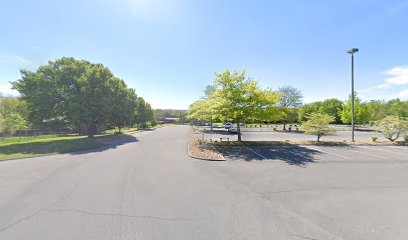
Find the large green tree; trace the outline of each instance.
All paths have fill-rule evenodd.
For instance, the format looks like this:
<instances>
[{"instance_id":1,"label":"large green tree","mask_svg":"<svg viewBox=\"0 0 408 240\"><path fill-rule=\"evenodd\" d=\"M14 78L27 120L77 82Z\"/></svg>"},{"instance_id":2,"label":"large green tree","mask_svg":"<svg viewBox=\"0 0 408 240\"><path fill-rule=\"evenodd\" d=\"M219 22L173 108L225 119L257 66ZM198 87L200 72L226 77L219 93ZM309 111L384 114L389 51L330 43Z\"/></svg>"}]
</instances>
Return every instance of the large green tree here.
<instances>
[{"instance_id":1,"label":"large green tree","mask_svg":"<svg viewBox=\"0 0 408 240\"><path fill-rule=\"evenodd\" d=\"M211 97L218 106L215 113L225 120L232 120L237 124L238 136L238 141L241 141L240 122L249 119L269 119L277 115L276 104L279 100L281 94L268 89L264 90L260 88L256 81L246 77L246 71L232 71L226 70L221 73L216 73L216 77L214 81L216 88Z\"/></svg>"},{"instance_id":2,"label":"large green tree","mask_svg":"<svg viewBox=\"0 0 408 240\"><path fill-rule=\"evenodd\" d=\"M355 99L354 104L355 112L354 123L357 124L363 124L368 123L371 119L371 114L369 106L365 103L362 102L357 96L357 94L355 94ZM352 113L352 105L351 94L349 98L345 103L344 103L342 108L341 115L341 119L344 124L349 124L351 123Z\"/></svg>"},{"instance_id":3,"label":"large green tree","mask_svg":"<svg viewBox=\"0 0 408 240\"><path fill-rule=\"evenodd\" d=\"M155 125L156 119L155 114L150 104L146 102L143 98L139 97L138 97L136 101L136 109L134 119L135 119L135 123L141 128L146 128L148 122L153 123L153 125Z\"/></svg>"},{"instance_id":4,"label":"large green tree","mask_svg":"<svg viewBox=\"0 0 408 240\"><path fill-rule=\"evenodd\" d=\"M297 108L299 108L302 104L302 100L303 96L300 90L299 90L292 86L285 86L278 89L279 94L280 93L281 97L277 104L280 109L281 116L281 120L283 124L283 130L286 130L286 124L288 123L292 123L297 120Z\"/></svg>"},{"instance_id":5,"label":"large green tree","mask_svg":"<svg viewBox=\"0 0 408 240\"><path fill-rule=\"evenodd\" d=\"M120 106L123 103L119 96L127 91L127 86L123 81L115 77L109 69L100 64L96 64L83 60L79 60L64 57L55 61L51 61L46 65L40 67L35 72L24 70L21 71L22 77L13 83L13 87L21 93L23 99L26 100L29 111L29 120L34 124L40 124L50 119L61 119L74 125L79 132L84 131L91 137L111 122L116 125L123 125L128 114L128 109Z\"/></svg>"},{"instance_id":6,"label":"large green tree","mask_svg":"<svg viewBox=\"0 0 408 240\"><path fill-rule=\"evenodd\" d=\"M323 113L334 117L332 123L338 123L336 124L342 123L341 118L341 113L343 105L343 102L335 98L331 98L333 99L327 99L323 101L319 101L303 105L299 110L299 116L298 114L299 121L303 122L306 121L308 116L312 113Z\"/></svg>"}]
</instances>

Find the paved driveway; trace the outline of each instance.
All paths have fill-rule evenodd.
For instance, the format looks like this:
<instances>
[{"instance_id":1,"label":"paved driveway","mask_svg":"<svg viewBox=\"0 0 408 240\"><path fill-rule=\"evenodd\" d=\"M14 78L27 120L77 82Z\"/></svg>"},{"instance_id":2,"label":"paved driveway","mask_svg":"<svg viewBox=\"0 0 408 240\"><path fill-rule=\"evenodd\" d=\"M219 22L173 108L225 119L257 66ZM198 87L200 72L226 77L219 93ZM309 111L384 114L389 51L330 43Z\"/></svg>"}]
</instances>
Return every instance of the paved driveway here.
<instances>
[{"instance_id":1,"label":"paved driveway","mask_svg":"<svg viewBox=\"0 0 408 240\"><path fill-rule=\"evenodd\" d=\"M345 159L324 152L342 155L344 150L317 147L312 149L300 145L290 153L295 156L304 154L304 158L298 156L299 163L289 161L285 153L280 153L280 148L271 149L264 153L262 149L255 148L250 151L258 161L248 161L228 155L231 160L223 162L210 162L191 159L186 156L186 145L189 135L187 126L163 128L135 135L134 140L114 148L79 154L69 154L0 162L0 239L183 239L391 239L408 239L408 165L406 148L390 149L380 149L391 153L371 150L372 155L384 156L391 159L370 157L360 158L361 154L357 152L348 152Z\"/></svg>"}]
</instances>

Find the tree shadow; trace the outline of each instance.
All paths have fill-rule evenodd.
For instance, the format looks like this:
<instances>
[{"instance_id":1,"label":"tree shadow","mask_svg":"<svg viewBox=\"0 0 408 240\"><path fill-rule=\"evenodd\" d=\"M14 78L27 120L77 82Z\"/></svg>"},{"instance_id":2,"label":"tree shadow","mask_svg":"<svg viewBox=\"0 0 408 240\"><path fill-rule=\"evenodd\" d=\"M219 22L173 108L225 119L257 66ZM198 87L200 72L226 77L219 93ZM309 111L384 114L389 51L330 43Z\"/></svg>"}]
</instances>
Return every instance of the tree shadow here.
<instances>
[{"instance_id":1,"label":"tree shadow","mask_svg":"<svg viewBox=\"0 0 408 240\"><path fill-rule=\"evenodd\" d=\"M316 159L316 155L321 153L319 151L297 145L289 144L257 144L245 143L241 145L227 144L217 145L217 149L225 158L233 160L254 161L281 161L285 162L290 165L300 166L304 166L310 163L313 163Z\"/></svg>"},{"instance_id":2,"label":"tree shadow","mask_svg":"<svg viewBox=\"0 0 408 240\"><path fill-rule=\"evenodd\" d=\"M115 149L119 146L140 141L138 138L132 135L128 134L119 134L112 137L107 138L103 139L94 139L94 141L102 143L101 147L90 148L82 150L74 151L70 152L71 155L76 155L89 153L94 152L102 152L111 149Z\"/></svg>"},{"instance_id":3,"label":"tree shadow","mask_svg":"<svg viewBox=\"0 0 408 240\"><path fill-rule=\"evenodd\" d=\"M60 139L46 141L26 142L21 142L0 146L0 154L5 155L10 155L10 157L16 156L31 155L40 155L69 153L74 154L82 154L90 152L99 152L118 147L118 146L133 142L137 142L139 140L137 138L131 135L125 134L120 134L115 136L107 138L107 137L84 138Z\"/></svg>"}]
</instances>

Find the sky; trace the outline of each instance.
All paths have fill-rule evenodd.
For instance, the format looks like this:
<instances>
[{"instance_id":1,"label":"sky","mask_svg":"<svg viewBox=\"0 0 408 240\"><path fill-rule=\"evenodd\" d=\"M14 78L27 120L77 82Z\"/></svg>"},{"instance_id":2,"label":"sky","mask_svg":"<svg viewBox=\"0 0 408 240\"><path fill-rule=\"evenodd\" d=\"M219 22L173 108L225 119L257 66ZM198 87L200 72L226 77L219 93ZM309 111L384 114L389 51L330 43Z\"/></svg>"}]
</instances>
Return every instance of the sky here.
<instances>
[{"instance_id":1,"label":"sky","mask_svg":"<svg viewBox=\"0 0 408 240\"><path fill-rule=\"evenodd\" d=\"M4 95L18 95L8 82L20 79L20 69L35 70L49 61L64 57L74 57L105 65L118 77L122 79L155 108L187 109L190 104L202 96L205 86L213 82L215 73L226 70L245 70L248 76L258 81L262 87L276 89L290 84L302 91L305 103L332 98L346 100L351 90L350 56L345 52L350 48L355 47L361 50L355 54L355 87L359 97L364 100L401 98L408 100L408 0L308 0L265 1L175 0L30 0L2 0L0 7L0 92Z\"/></svg>"}]
</instances>

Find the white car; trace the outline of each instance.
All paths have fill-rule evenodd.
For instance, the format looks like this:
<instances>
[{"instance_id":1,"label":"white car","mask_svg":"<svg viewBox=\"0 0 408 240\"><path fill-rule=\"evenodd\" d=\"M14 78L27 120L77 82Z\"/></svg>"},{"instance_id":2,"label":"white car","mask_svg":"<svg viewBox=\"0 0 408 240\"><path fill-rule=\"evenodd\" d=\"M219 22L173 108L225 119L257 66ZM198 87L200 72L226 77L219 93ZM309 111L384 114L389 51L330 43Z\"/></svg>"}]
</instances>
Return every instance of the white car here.
<instances>
[{"instance_id":1,"label":"white car","mask_svg":"<svg viewBox=\"0 0 408 240\"><path fill-rule=\"evenodd\" d=\"M228 130L229 133L238 133L238 130L236 126L231 126Z\"/></svg>"},{"instance_id":2,"label":"white car","mask_svg":"<svg viewBox=\"0 0 408 240\"><path fill-rule=\"evenodd\" d=\"M225 123L224 125L224 128L228 129L232 127L233 125L234 124L227 122L229 123Z\"/></svg>"}]
</instances>

